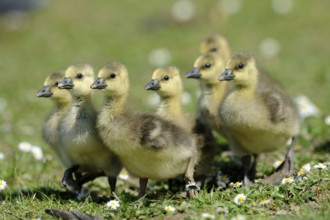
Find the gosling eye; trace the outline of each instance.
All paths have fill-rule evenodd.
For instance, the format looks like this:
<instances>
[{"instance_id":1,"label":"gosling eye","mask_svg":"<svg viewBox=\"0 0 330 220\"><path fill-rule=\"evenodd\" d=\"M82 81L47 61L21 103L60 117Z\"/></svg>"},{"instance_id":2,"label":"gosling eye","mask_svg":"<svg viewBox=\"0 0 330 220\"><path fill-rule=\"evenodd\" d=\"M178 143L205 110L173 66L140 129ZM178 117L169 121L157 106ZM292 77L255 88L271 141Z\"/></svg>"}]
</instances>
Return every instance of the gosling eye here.
<instances>
[{"instance_id":1,"label":"gosling eye","mask_svg":"<svg viewBox=\"0 0 330 220\"><path fill-rule=\"evenodd\" d=\"M244 68L245 65L243 63L239 63L237 66L237 69L241 69Z\"/></svg>"},{"instance_id":2,"label":"gosling eye","mask_svg":"<svg viewBox=\"0 0 330 220\"><path fill-rule=\"evenodd\" d=\"M210 63L206 63L204 66L204 68L208 69L209 68L212 66Z\"/></svg>"},{"instance_id":3,"label":"gosling eye","mask_svg":"<svg viewBox=\"0 0 330 220\"><path fill-rule=\"evenodd\" d=\"M167 81L169 80L169 76L167 75L166 75L162 78Z\"/></svg>"},{"instance_id":4,"label":"gosling eye","mask_svg":"<svg viewBox=\"0 0 330 220\"><path fill-rule=\"evenodd\" d=\"M55 85L56 86L58 86L59 82L60 81L55 82L54 86Z\"/></svg>"},{"instance_id":5,"label":"gosling eye","mask_svg":"<svg viewBox=\"0 0 330 220\"><path fill-rule=\"evenodd\" d=\"M109 78L113 79L116 78L116 74L114 73L110 73L109 76Z\"/></svg>"},{"instance_id":6,"label":"gosling eye","mask_svg":"<svg viewBox=\"0 0 330 220\"><path fill-rule=\"evenodd\" d=\"M214 52L218 51L218 48L214 47L210 49L210 52Z\"/></svg>"},{"instance_id":7,"label":"gosling eye","mask_svg":"<svg viewBox=\"0 0 330 220\"><path fill-rule=\"evenodd\" d=\"M82 79L83 78L83 74L82 73L78 73L77 75L76 73L76 78L78 79Z\"/></svg>"}]
</instances>

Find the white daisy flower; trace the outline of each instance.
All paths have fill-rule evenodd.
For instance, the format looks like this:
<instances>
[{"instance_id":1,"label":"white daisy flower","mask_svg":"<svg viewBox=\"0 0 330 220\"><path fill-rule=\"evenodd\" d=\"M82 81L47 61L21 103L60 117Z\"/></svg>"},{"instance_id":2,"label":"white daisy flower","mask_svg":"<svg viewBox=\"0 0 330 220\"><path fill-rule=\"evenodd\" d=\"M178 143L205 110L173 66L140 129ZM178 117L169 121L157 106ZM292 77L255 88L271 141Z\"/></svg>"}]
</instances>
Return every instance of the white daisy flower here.
<instances>
[{"instance_id":1,"label":"white daisy flower","mask_svg":"<svg viewBox=\"0 0 330 220\"><path fill-rule=\"evenodd\" d=\"M218 5L219 9L226 13L226 14L231 15L239 12L241 9L243 5L243 4L242 0L220 0Z\"/></svg>"},{"instance_id":2,"label":"white daisy flower","mask_svg":"<svg viewBox=\"0 0 330 220\"><path fill-rule=\"evenodd\" d=\"M217 184L220 188L221 187L225 188L229 182L229 178L225 175L223 175L219 174L218 176L217 174Z\"/></svg>"},{"instance_id":3,"label":"white daisy flower","mask_svg":"<svg viewBox=\"0 0 330 220\"><path fill-rule=\"evenodd\" d=\"M215 219L215 216L210 214L210 213L205 212L203 213L202 214L202 219Z\"/></svg>"},{"instance_id":4,"label":"white daisy flower","mask_svg":"<svg viewBox=\"0 0 330 220\"><path fill-rule=\"evenodd\" d=\"M261 201L260 201L259 205L264 205L265 206L271 204L272 200L273 199L265 199Z\"/></svg>"},{"instance_id":5,"label":"white daisy flower","mask_svg":"<svg viewBox=\"0 0 330 220\"><path fill-rule=\"evenodd\" d=\"M307 178L307 172L303 169L302 169L298 172L297 177L298 181L306 180Z\"/></svg>"},{"instance_id":6,"label":"white daisy flower","mask_svg":"<svg viewBox=\"0 0 330 220\"><path fill-rule=\"evenodd\" d=\"M313 167L317 169L324 170L328 167L324 164L320 163L317 164L313 166Z\"/></svg>"},{"instance_id":7,"label":"white daisy flower","mask_svg":"<svg viewBox=\"0 0 330 220\"><path fill-rule=\"evenodd\" d=\"M165 212L166 210L166 213L172 213L176 211L176 209L172 206L165 206L164 209Z\"/></svg>"},{"instance_id":8,"label":"white daisy flower","mask_svg":"<svg viewBox=\"0 0 330 220\"><path fill-rule=\"evenodd\" d=\"M233 183L235 182L230 182L229 185L231 188L238 188L242 186L243 184L243 182L238 182L240 181L237 182Z\"/></svg>"},{"instance_id":9,"label":"white daisy flower","mask_svg":"<svg viewBox=\"0 0 330 220\"><path fill-rule=\"evenodd\" d=\"M0 153L0 160L4 160L5 158L5 154L1 152Z\"/></svg>"},{"instance_id":10,"label":"white daisy flower","mask_svg":"<svg viewBox=\"0 0 330 220\"><path fill-rule=\"evenodd\" d=\"M0 180L0 190L1 190L5 189L7 185L6 181L2 180Z\"/></svg>"},{"instance_id":11,"label":"white daisy flower","mask_svg":"<svg viewBox=\"0 0 330 220\"><path fill-rule=\"evenodd\" d=\"M118 177L123 180L125 180L129 179L129 176L127 170L123 168L120 172Z\"/></svg>"},{"instance_id":12,"label":"white daisy flower","mask_svg":"<svg viewBox=\"0 0 330 220\"><path fill-rule=\"evenodd\" d=\"M309 98L303 95L300 95L294 98L295 102L297 105L300 115L302 118L306 118L312 116L318 116L320 113L319 109L313 104Z\"/></svg>"},{"instance_id":13,"label":"white daisy flower","mask_svg":"<svg viewBox=\"0 0 330 220\"><path fill-rule=\"evenodd\" d=\"M216 211L218 214L222 214L227 215L229 212L228 208L222 207L218 207L216 210Z\"/></svg>"},{"instance_id":14,"label":"white daisy flower","mask_svg":"<svg viewBox=\"0 0 330 220\"><path fill-rule=\"evenodd\" d=\"M298 176L297 179L299 181L307 180L307 177L302 177Z\"/></svg>"},{"instance_id":15,"label":"white daisy flower","mask_svg":"<svg viewBox=\"0 0 330 220\"><path fill-rule=\"evenodd\" d=\"M43 158L43 153L41 148L37 146L32 146L31 151L31 152L33 156L36 160L42 160Z\"/></svg>"},{"instance_id":16,"label":"white daisy flower","mask_svg":"<svg viewBox=\"0 0 330 220\"><path fill-rule=\"evenodd\" d=\"M324 121L326 125L330 126L330 115L329 115L325 117Z\"/></svg>"},{"instance_id":17,"label":"white daisy flower","mask_svg":"<svg viewBox=\"0 0 330 220\"><path fill-rule=\"evenodd\" d=\"M23 152L30 152L32 149L32 145L28 142L20 142L18 146L19 150Z\"/></svg>"},{"instance_id":18,"label":"white daisy flower","mask_svg":"<svg viewBox=\"0 0 330 220\"><path fill-rule=\"evenodd\" d=\"M120 202L117 200L110 200L110 201L106 203L106 206L111 209L113 210L117 210L120 206Z\"/></svg>"},{"instance_id":19,"label":"white daisy flower","mask_svg":"<svg viewBox=\"0 0 330 220\"><path fill-rule=\"evenodd\" d=\"M154 66L158 67L160 66L164 66L169 64L171 60L171 53L168 49L164 48L157 48L150 52L149 57L149 63Z\"/></svg>"},{"instance_id":20,"label":"white daisy flower","mask_svg":"<svg viewBox=\"0 0 330 220\"><path fill-rule=\"evenodd\" d=\"M275 12L282 15L285 14L289 13L291 11L293 2L291 1L293 0L272 0L272 5L274 12Z\"/></svg>"},{"instance_id":21,"label":"white daisy flower","mask_svg":"<svg viewBox=\"0 0 330 220\"><path fill-rule=\"evenodd\" d=\"M201 217L203 218L201 219L215 219L215 215L214 215L207 213L202 213Z\"/></svg>"},{"instance_id":22,"label":"white daisy flower","mask_svg":"<svg viewBox=\"0 0 330 220\"><path fill-rule=\"evenodd\" d=\"M282 182L283 185L290 184L293 182L294 182L294 177L286 177L288 178L284 178L283 177Z\"/></svg>"},{"instance_id":23,"label":"white daisy flower","mask_svg":"<svg viewBox=\"0 0 330 220\"><path fill-rule=\"evenodd\" d=\"M280 51L280 44L276 39L272 38L266 38L261 41L259 45L259 52L263 57L268 58L273 58L277 56Z\"/></svg>"},{"instance_id":24,"label":"white daisy flower","mask_svg":"<svg viewBox=\"0 0 330 220\"><path fill-rule=\"evenodd\" d=\"M242 194L239 194L234 197L234 201L237 205L241 205L246 199L246 195Z\"/></svg>"},{"instance_id":25,"label":"white daisy flower","mask_svg":"<svg viewBox=\"0 0 330 220\"><path fill-rule=\"evenodd\" d=\"M306 164L301 167L301 170L305 170L303 171L308 172L311 170L311 164L309 163Z\"/></svg>"},{"instance_id":26,"label":"white daisy flower","mask_svg":"<svg viewBox=\"0 0 330 220\"><path fill-rule=\"evenodd\" d=\"M231 218L231 220L246 220L246 217L244 215L238 214L238 215Z\"/></svg>"},{"instance_id":27,"label":"white daisy flower","mask_svg":"<svg viewBox=\"0 0 330 220\"><path fill-rule=\"evenodd\" d=\"M171 13L174 19L179 22L185 22L190 20L195 16L195 12L196 10L193 1L189 0L177 0L173 5L171 11Z\"/></svg>"},{"instance_id":28,"label":"white daisy flower","mask_svg":"<svg viewBox=\"0 0 330 220\"><path fill-rule=\"evenodd\" d=\"M276 169L283 163L283 160L276 160L273 164L273 168Z\"/></svg>"}]
</instances>

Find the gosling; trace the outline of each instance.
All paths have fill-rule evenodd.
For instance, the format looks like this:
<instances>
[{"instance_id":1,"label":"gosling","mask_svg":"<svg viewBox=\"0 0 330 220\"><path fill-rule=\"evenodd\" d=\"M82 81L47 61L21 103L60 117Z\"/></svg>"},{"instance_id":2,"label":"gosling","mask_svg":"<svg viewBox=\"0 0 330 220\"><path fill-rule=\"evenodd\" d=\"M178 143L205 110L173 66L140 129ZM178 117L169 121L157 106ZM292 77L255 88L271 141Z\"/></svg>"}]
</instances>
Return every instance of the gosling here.
<instances>
[{"instance_id":1,"label":"gosling","mask_svg":"<svg viewBox=\"0 0 330 220\"><path fill-rule=\"evenodd\" d=\"M45 121L42 127L42 136L45 141L52 149L61 161L64 166L68 166L63 159L63 154L60 143L60 136L59 131L60 123L65 115L68 111L70 107L71 103L71 96L69 92L65 90L58 89L58 84L64 77L64 72L54 72L47 77L44 83L43 88L38 91L36 95L38 97L50 98L54 105L54 107Z\"/></svg>"},{"instance_id":2,"label":"gosling","mask_svg":"<svg viewBox=\"0 0 330 220\"><path fill-rule=\"evenodd\" d=\"M200 53L203 54L212 53L218 57L222 59L226 62L230 57L231 56L231 52L230 47L228 42L224 36L219 34L215 34L210 36L209 36L201 42L200 47Z\"/></svg>"},{"instance_id":3,"label":"gosling","mask_svg":"<svg viewBox=\"0 0 330 220\"><path fill-rule=\"evenodd\" d=\"M46 119L43 125L42 130L42 136L45 141L52 149L65 167L69 167L69 163L68 163L63 159L66 158L65 153L62 148L60 142L61 135L59 134L60 124L68 111L71 105L71 95L67 90L63 90L58 88L58 84L64 77L64 70L59 72L55 72L49 75L46 79L44 83L44 87L37 92L36 96L41 97L50 98L54 104L54 108ZM94 179L104 174L103 173L97 172L81 173L76 171L74 173L78 180L71 179L71 182L67 185L71 185L72 191L75 191L80 197L82 194L81 190L83 184Z\"/></svg>"},{"instance_id":4,"label":"gosling","mask_svg":"<svg viewBox=\"0 0 330 220\"><path fill-rule=\"evenodd\" d=\"M99 114L97 125L100 134L104 142L111 150L117 154L123 164L130 173L138 177L140 181L140 189L138 197L140 198L145 195L148 179L170 179L184 174L188 185L188 196L197 196L197 188L194 187L194 169L195 165L198 161L197 149L195 137L184 129L154 114L141 113L129 111L126 106L126 102L129 88L129 79L128 72L125 66L118 62L113 62L102 67L98 73L98 78L90 87L94 89L100 89L104 91L106 101Z\"/></svg>"},{"instance_id":5,"label":"gosling","mask_svg":"<svg viewBox=\"0 0 330 220\"><path fill-rule=\"evenodd\" d=\"M182 109L181 98L183 87L181 78L180 73L178 69L170 66L171 67L164 67L156 69L153 73L152 79L145 87L146 90L155 90L160 97L160 104L156 113L163 118L172 122L185 129L189 132L193 132L196 136L198 145L199 153L201 157L200 161L196 168L195 175L197 179L200 179L203 183L206 177L211 171L215 154L215 149L216 143L214 139L210 130L205 130L201 133L196 126L196 122L194 118L189 115L184 113Z\"/></svg>"},{"instance_id":6,"label":"gosling","mask_svg":"<svg viewBox=\"0 0 330 220\"><path fill-rule=\"evenodd\" d=\"M186 74L186 78L191 78L199 80L200 86L201 94L198 101L198 107L197 116L200 126L208 127L216 132L226 138L226 131L223 127L221 120L218 114L218 110L225 96L228 92L229 88L228 82L218 82L218 73L224 71L225 64L223 59L212 53L208 53L199 56L196 60L194 64L194 68Z\"/></svg>"},{"instance_id":7,"label":"gosling","mask_svg":"<svg viewBox=\"0 0 330 220\"><path fill-rule=\"evenodd\" d=\"M244 184L248 186L251 185L256 172L257 155L261 153L274 151L286 146L287 141L291 141L289 149L284 162L281 167L280 173L286 176L292 174L293 170L293 161L295 140L300 130L300 121L297 109L290 97L285 93L281 87L277 84L268 76L261 73L257 67L254 57L246 53L237 53L230 58L226 64L226 69L219 77L219 81L230 81L233 87L231 91L224 100L219 110L219 114L226 128L230 133L230 140L232 149L235 154L242 158L244 169ZM274 183L278 183L282 178L280 175L278 179L274 179ZM251 161L251 156L255 158Z\"/></svg>"},{"instance_id":8,"label":"gosling","mask_svg":"<svg viewBox=\"0 0 330 220\"><path fill-rule=\"evenodd\" d=\"M94 70L89 64L77 64L66 68L64 80L58 84L59 88L69 90L73 98L72 104L67 114L63 119L60 127L61 143L63 149L65 153L65 159L69 166L71 168L65 171L62 183L65 187L70 182L72 182L72 172L76 171L83 172L89 172L104 173L108 178L111 192L115 192L116 178L122 167L117 157L104 145L97 132L96 125L96 119L97 115L92 103L92 91L89 87L94 80Z\"/></svg>"}]
</instances>

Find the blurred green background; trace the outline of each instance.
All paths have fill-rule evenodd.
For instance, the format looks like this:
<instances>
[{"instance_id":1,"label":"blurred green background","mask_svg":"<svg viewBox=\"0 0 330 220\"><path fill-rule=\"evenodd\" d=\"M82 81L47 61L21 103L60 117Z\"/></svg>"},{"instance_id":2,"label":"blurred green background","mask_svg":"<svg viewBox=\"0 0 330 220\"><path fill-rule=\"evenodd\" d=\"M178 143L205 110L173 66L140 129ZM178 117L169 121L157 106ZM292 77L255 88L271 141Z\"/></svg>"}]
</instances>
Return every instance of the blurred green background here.
<instances>
[{"instance_id":1,"label":"blurred green background","mask_svg":"<svg viewBox=\"0 0 330 220\"><path fill-rule=\"evenodd\" d=\"M330 64L330 24L330 1L272 0L268 1L246 0L123 0L114 1L104 0L91 1L69 0L3 0L7 2L38 2L42 4L38 9L25 12L14 11L5 15L0 3L0 171L0 179L7 181L7 189L0 192L0 205L4 211L0 213L0 217L17 219L44 216L44 208L59 207L67 209L79 209L86 212L110 217L116 214L93 203L71 201L60 187L59 181L63 173L63 168L41 137L41 126L52 106L50 100L35 97L36 91L40 89L47 75L54 71L67 68L71 64L85 62L92 64L96 71L107 62L117 60L126 65L130 73L131 87L129 104L132 109L144 111L154 111L156 107L149 104L153 92L143 90L144 86L149 80L154 69L161 65L176 65L183 75L192 68L194 61L198 55L200 42L208 36L215 33L221 33L227 38L233 51L247 51L254 54L262 67L282 84L291 96L303 95L308 97L320 110L322 117L310 117L306 122L296 149L296 168L305 163L329 160L329 124L325 124L323 119L330 114ZM329 199L329 177L321 175L310 179L309 187L284 190L284 196L279 193L270 209L250 206L260 199L278 194L278 187L266 186L259 191L249 192L250 200L244 210L232 203L232 190L222 191L215 196L203 193L199 199L187 203L190 208L184 211L177 219L191 215L191 219L198 219L197 213L213 210L220 204L230 207L232 215L242 212L255 218L272 215L285 210L289 213L309 215L310 219L327 218ZM118 218L137 216L141 218L156 218L163 213L162 203L177 204L178 201L166 198L151 208L148 204L146 209L141 209L138 203L123 204ZM196 96L199 86L196 80L183 79L186 91L191 97L191 101L184 106L187 111L194 113L196 108ZM34 160L31 155L18 151L18 144L23 141L42 147L45 157L40 161ZM265 158L268 168L261 163L259 173L263 175L271 170L271 161ZM96 107L102 103L102 93L96 92ZM101 188L104 194L107 187L94 182L94 186ZM125 193L120 197L125 202ZM319 206L315 206L315 201L319 201Z\"/></svg>"},{"instance_id":2,"label":"blurred green background","mask_svg":"<svg viewBox=\"0 0 330 220\"><path fill-rule=\"evenodd\" d=\"M247 51L257 56L261 66L280 82L292 96L303 94L310 98L325 115L330 111L329 93L330 83L330 68L328 64L330 57L330 12L330 1L285 1L281 0L275 1L185 0L178 1L172 0L164 1L130 0L114 1L100 0L96 1L62 0L49 1L42 7L29 13L12 16L2 16L0 20L0 70L1 74L0 87L1 109L0 126L0 147L6 153L10 153L23 139L44 146L40 133L41 124L49 111L51 104L48 100L35 98L35 93L42 85L45 78L50 72L65 68L74 63L87 62L93 65L97 71L104 64L113 60L121 61L128 67L131 78L131 87L130 104L131 108L142 110L154 110L147 105L148 92L143 89L156 66L150 62L150 56L159 49L165 53L163 63L177 66L184 73L191 69L194 61L198 54L200 42L210 34L220 33L227 37L233 51ZM194 80L184 79L185 88L192 96L192 102L185 106L187 111L194 112L198 83ZM179 16L174 12L179 10ZM279 5L273 4L280 1Z\"/></svg>"}]
</instances>

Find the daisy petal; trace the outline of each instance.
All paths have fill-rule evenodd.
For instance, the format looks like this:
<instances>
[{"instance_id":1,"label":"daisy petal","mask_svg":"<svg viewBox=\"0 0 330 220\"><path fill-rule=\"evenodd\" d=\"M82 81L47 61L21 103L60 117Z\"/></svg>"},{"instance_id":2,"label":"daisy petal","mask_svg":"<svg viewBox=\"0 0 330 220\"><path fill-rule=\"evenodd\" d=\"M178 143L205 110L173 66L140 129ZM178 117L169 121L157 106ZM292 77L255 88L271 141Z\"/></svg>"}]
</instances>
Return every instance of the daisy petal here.
<instances>
[{"instance_id":1,"label":"daisy petal","mask_svg":"<svg viewBox=\"0 0 330 220\"><path fill-rule=\"evenodd\" d=\"M164 209L167 213L171 213L175 212L176 209L172 206L165 206Z\"/></svg>"},{"instance_id":2,"label":"daisy petal","mask_svg":"<svg viewBox=\"0 0 330 220\"><path fill-rule=\"evenodd\" d=\"M111 209L113 210L117 210L120 206L120 202L117 200L109 200L111 201L107 202L106 206Z\"/></svg>"},{"instance_id":3,"label":"daisy petal","mask_svg":"<svg viewBox=\"0 0 330 220\"><path fill-rule=\"evenodd\" d=\"M242 194L239 194L235 196L234 200L235 204L240 205L246 200L246 195Z\"/></svg>"},{"instance_id":4,"label":"daisy petal","mask_svg":"<svg viewBox=\"0 0 330 220\"><path fill-rule=\"evenodd\" d=\"M0 180L0 190L1 190L5 189L7 185L6 181L2 180Z\"/></svg>"}]
</instances>

